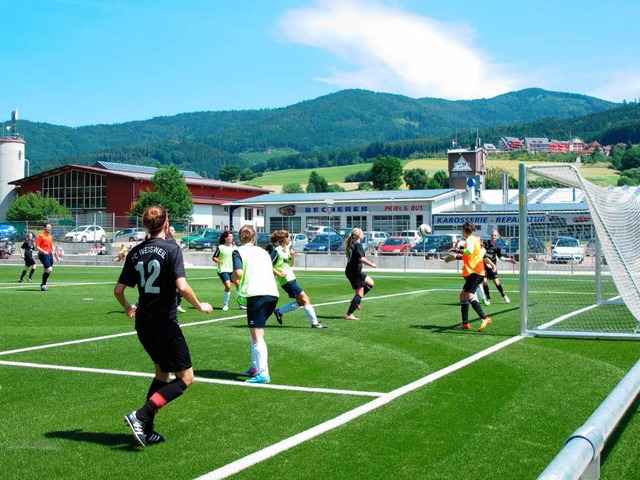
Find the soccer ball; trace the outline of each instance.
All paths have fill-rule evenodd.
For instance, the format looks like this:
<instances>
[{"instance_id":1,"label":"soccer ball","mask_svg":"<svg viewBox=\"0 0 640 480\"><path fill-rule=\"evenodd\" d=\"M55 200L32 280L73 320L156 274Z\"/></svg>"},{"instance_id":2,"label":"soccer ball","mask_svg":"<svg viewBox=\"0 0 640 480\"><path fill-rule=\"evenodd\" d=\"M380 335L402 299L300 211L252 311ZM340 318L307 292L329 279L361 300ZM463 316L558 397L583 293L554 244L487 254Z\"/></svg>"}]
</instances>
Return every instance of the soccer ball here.
<instances>
[{"instance_id":1,"label":"soccer ball","mask_svg":"<svg viewBox=\"0 0 640 480\"><path fill-rule=\"evenodd\" d=\"M432 230L430 226L427 224L421 224L418 228L418 233L421 237L425 237L431 234Z\"/></svg>"}]
</instances>

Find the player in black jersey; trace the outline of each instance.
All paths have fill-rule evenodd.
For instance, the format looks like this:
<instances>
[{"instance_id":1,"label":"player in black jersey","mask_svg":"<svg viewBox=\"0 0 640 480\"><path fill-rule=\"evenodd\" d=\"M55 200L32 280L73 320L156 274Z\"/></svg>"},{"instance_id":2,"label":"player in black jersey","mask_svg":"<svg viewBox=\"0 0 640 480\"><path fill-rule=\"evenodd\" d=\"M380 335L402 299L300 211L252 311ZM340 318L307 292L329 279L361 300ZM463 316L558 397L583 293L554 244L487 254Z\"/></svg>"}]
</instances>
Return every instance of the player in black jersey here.
<instances>
[{"instance_id":1,"label":"player in black jersey","mask_svg":"<svg viewBox=\"0 0 640 480\"><path fill-rule=\"evenodd\" d=\"M148 391L146 403L139 409L125 415L125 422L131 429L138 443L143 446L164 441L164 437L154 431L154 418L157 411L183 393L194 381L194 374L188 347L177 320L177 293L181 295L201 312L212 313L211 304L200 302L186 280L182 252L178 244L166 241L165 236L169 227L167 211L161 206L154 206L147 209L143 216L143 225L150 235L149 239L132 248L125 260L124 266L114 290L114 295L125 310L127 317L135 317L135 326L139 340L155 364L155 376ZM137 307L126 300L125 289L134 286L138 289L138 302ZM176 378L169 382L171 372Z\"/></svg>"},{"instance_id":2,"label":"player in black jersey","mask_svg":"<svg viewBox=\"0 0 640 480\"><path fill-rule=\"evenodd\" d=\"M491 239L484 244L486 252L485 258L489 258L496 268L492 269L491 266L487 266L486 273L483 284L483 289L485 296L485 304L489 305L491 301L488 280L492 280L503 299L505 303L510 304L510 299L505 293L498 277L497 264L497 260L500 259L509 263L516 264L518 263L514 259L502 256L501 248L496 244L500 236L498 231L494 230L491 235Z\"/></svg>"},{"instance_id":3,"label":"player in black jersey","mask_svg":"<svg viewBox=\"0 0 640 480\"><path fill-rule=\"evenodd\" d=\"M32 277L35 271L36 267L36 263L33 257L33 253L36 249L32 233L28 233L26 238L20 248L22 258L24 259L25 265L19 280L19 283L23 283L23 280L29 268L30 270L27 280L30 284L32 281Z\"/></svg>"},{"instance_id":4,"label":"player in black jersey","mask_svg":"<svg viewBox=\"0 0 640 480\"><path fill-rule=\"evenodd\" d=\"M348 261L345 270L345 275L349 281L354 291L354 296L350 303L347 313L343 318L347 320L361 320L353 314L359 308L363 296L367 294L373 287L374 283L373 279L364 273L362 269L363 264L376 269L377 265L366 258L364 250L361 243L364 237L363 231L356 227L351 232L349 236L346 240L346 254Z\"/></svg>"}]
</instances>

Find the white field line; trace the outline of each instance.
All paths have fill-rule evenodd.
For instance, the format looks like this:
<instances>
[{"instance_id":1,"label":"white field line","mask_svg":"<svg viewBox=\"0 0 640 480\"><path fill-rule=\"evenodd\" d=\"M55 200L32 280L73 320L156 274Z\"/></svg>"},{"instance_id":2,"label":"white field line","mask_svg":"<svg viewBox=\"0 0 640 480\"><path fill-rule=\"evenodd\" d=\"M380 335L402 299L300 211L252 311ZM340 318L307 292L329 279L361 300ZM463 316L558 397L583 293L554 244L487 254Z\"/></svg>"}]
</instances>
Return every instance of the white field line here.
<instances>
[{"instance_id":1,"label":"white field line","mask_svg":"<svg viewBox=\"0 0 640 480\"><path fill-rule=\"evenodd\" d=\"M213 480L226 478L318 436L341 426L389 403L402 396L437 380L491 354L524 338L523 336L516 336L484 350L418 380L385 394L378 398L309 429L235 461L202 476L196 480Z\"/></svg>"},{"instance_id":2,"label":"white field line","mask_svg":"<svg viewBox=\"0 0 640 480\"><path fill-rule=\"evenodd\" d=\"M251 388L257 387L277 390L298 391L314 393L378 397L384 395L384 393L335 389L289 386L283 385L259 384L253 385L243 382L196 377L196 382L205 383L218 384ZM66 371L82 372L102 374L117 375L133 377L146 377L150 378L154 377L154 373L126 371L81 367L54 365L25 362L17 362L0 360L0 365Z\"/></svg>"}]
</instances>

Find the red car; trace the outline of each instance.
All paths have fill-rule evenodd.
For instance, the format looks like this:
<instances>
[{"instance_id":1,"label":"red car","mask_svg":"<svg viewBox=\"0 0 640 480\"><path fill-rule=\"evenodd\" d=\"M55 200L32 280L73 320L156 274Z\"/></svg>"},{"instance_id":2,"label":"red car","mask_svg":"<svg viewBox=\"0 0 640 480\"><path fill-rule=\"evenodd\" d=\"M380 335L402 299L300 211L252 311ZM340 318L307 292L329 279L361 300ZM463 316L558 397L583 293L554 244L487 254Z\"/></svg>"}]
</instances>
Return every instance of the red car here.
<instances>
[{"instance_id":1,"label":"red car","mask_svg":"<svg viewBox=\"0 0 640 480\"><path fill-rule=\"evenodd\" d=\"M407 254L411 252L412 246L409 238L405 237L390 237L380 244L378 253L381 255L398 255Z\"/></svg>"}]
</instances>

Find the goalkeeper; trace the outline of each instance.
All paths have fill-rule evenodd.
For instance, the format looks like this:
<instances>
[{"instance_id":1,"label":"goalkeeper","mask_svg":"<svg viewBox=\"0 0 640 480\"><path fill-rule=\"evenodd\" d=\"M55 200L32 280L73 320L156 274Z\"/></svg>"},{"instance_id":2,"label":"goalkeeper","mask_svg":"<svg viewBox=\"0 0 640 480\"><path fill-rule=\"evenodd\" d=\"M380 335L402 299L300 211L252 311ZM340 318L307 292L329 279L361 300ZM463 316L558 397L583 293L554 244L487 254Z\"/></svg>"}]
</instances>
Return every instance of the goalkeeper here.
<instances>
[{"instance_id":1,"label":"goalkeeper","mask_svg":"<svg viewBox=\"0 0 640 480\"><path fill-rule=\"evenodd\" d=\"M463 260L463 269L462 274L465 279L465 283L460 294L460 302L461 308L462 324L455 327L457 329L470 330L469 315L469 304L473 307L474 311L479 315L482 321L478 331L483 331L492 321L490 317L485 314L475 295L476 290L483 283L485 274L484 252L479 239L472 234L475 230L475 225L470 222L465 222L462 227L461 233L465 240L465 244L464 248L455 248L450 251L456 252L448 256L443 260L448 263L454 260Z\"/></svg>"}]
</instances>

